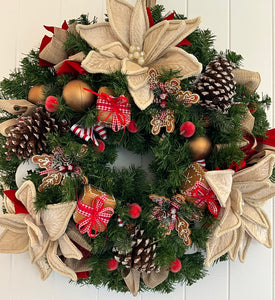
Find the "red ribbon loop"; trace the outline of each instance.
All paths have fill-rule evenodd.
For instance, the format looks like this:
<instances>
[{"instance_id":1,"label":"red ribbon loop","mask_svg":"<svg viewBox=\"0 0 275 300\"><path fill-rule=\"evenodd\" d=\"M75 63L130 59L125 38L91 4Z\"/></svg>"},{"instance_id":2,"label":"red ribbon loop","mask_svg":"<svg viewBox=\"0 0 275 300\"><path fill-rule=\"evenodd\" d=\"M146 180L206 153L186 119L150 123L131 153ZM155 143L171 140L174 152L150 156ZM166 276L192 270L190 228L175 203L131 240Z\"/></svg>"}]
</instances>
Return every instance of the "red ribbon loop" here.
<instances>
[{"instance_id":1,"label":"red ribbon loop","mask_svg":"<svg viewBox=\"0 0 275 300\"><path fill-rule=\"evenodd\" d=\"M220 210L220 206L219 205L216 201L217 200L216 196L212 190L212 189L207 187L206 185L199 181L196 181L194 186L186 190L186 194L191 197L196 199L195 203L193 204L200 208L206 203L208 208L212 215L213 214L216 218L218 215Z\"/></svg>"},{"instance_id":2,"label":"red ribbon loop","mask_svg":"<svg viewBox=\"0 0 275 300\"><path fill-rule=\"evenodd\" d=\"M100 225L103 225L107 232L107 225L111 217L114 213L114 209L110 207L105 207L104 209L104 204L107 199L107 195L103 193L103 195L96 197L94 201L92 206L87 205L83 203L77 199L78 204L77 209L77 213L85 216L85 218L79 221L76 225L77 229L83 234L87 233L90 237L94 237L98 236L100 232L97 230ZM94 233L91 232L94 230Z\"/></svg>"}]
</instances>

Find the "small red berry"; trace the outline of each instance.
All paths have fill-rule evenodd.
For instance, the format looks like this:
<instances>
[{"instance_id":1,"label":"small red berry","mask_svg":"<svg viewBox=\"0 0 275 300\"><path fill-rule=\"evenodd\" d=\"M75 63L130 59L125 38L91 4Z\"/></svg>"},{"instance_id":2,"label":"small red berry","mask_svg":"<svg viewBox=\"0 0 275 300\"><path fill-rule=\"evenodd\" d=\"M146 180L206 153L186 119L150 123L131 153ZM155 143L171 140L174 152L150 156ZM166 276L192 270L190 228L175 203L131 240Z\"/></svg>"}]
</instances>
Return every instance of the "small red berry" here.
<instances>
[{"instance_id":1,"label":"small red berry","mask_svg":"<svg viewBox=\"0 0 275 300\"><path fill-rule=\"evenodd\" d=\"M248 104L248 109L250 110L251 114L254 114L257 110L257 104L253 102L252 104L251 102L249 106Z\"/></svg>"},{"instance_id":2,"label":"small red berry","mask_svg":"<svg viewBox=\"0 0 275 300\"><path fill-rule=\"evenodd\" d=\"M59 102L58 103L58 98L53 96L48 96L46 99L45 103L45 107L47 111L51 112L55 112L57 110Z\"/></svg>"},{"instance_id":3,"label":"small red berry","mask_svg":"<svg viewBox=\"0 0 275 300\"><path fill-rule=\"evenodd\" d=\"M188 121L184 123L183 123L180 128L180 134L184 136L185 137L190 137L194 135L196 128L194 124L192 122Z\"/></svg>"},{"instance_id":4,"label":"small red berry","mask_svg":"<svg viewBox=\"0 0 275 300\"><path fill-rule=\"evenodd\" d=\"M161 108L165 109L166 107L167 109L167 101L166 100L162 100L160 104Z\"/></svg>"},{"instance_id":5,"label":"small red berry","mask_svg":"<svg viewBox=\"0 0 275 300\"><path fill-rule=\"evenodd\" d=\"M128 126L127 125L127 130L132 133L136 133L138 131L138 127L135 120L131 120Z\"/></svg>"},{"instance_id":6,"label":"small red berry","mask_svg":"<svg viewBox=\"0 0 275 300\"><path fill-rule=\"evenodd\" d=\"M181 261L177 258L173 261L172 260L169 266L169 270L174 273L176 273L180 271L182 267Z\"/></svg>"},{"instance_id":7,"label":"small red berry","mask_svg":"<svg viewBox=\"0 0 275 300\"><path fill-rule=\"evenodd\" d=\"M142 208L137 203L133 203L131 204L127 204L128 206L128 213L129 213L131 218L133 219L137 219L139 217L142 210Z\"/></svg>"},{"instance_id":8,"label":"small red berry","mask_svg":"<svg viewBox=\"0 0 275 300\"><path fill-rule=\"evenodd\" d=\"M113 271L117 269L118 267L118 262L114 259L109 259L111 260L107 260L107 270L109 271Z\"/></svg>"}]
</instances>

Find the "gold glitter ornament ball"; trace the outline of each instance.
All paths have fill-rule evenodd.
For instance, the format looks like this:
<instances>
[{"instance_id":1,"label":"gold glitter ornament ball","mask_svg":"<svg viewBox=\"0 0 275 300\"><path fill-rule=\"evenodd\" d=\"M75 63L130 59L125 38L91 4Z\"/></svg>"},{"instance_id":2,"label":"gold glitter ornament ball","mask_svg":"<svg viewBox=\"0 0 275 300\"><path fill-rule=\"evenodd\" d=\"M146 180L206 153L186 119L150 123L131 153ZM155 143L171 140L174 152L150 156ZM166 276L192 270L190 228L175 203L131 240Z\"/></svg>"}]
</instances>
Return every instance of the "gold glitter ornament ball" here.
<instances>
[{"instance_id":1,"label":"gold glitter ornament ball","mask_svg":"<svg viewBox=\"0 0 275 300\"><path fill-rule=\"evenodd\" d=\"M64 88L63 91L62 96L66 104L70 107L75 111L81 112L83 111L94 104L96 100L96 96L90 92L85 90L84 89L84 88L92 90L90 86L84 82L80 80L72 80L74 81L70 81Z\"/></svg>"},{"instance_id":2,"label":"gold glitter ornament ball","mask_svg":"<svg viewBox=\"0 0 275 300\"><path fill-rule=\"evenodd\" d=\"M35 104L42 103L44 102L46 98L44 94L44 85L36 85L38 86L33 86L29 91L28 96L28 100L33 103Z\"/></svg>"},{"instance_id":3,"label":"gold glitter ornament ball","mask_svg":"<svg viewBox=\"0 0 275 300\"><path fill-rule=\"evenodd\" d=\"M189 146L193 155L193 159L196 161L197 160L204 159L210 154L211 150L211 141L206 137L196 137L190 141Z\"/></svg>"}]
</instances>

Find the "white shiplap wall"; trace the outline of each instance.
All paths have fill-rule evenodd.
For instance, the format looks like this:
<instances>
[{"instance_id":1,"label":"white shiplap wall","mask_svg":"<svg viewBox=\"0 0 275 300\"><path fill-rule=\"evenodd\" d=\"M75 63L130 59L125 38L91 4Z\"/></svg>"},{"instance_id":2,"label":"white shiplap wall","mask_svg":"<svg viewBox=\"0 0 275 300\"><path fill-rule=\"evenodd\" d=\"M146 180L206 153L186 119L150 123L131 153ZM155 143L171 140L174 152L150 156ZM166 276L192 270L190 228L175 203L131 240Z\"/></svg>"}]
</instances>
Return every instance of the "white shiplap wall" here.
<instances>
[{"instance_id":1,"label":"white shiplap wall","mask_svg":"<svg viewBox=\"0 0 275 300\"><path fill-rule=\"evenodd\" d=\"M229 48L243 55L245 59L243 64L244 68L260 72L262 79L259 91L274 96L274 0L159 0L158 4L164 4L168 11L174 9L178 12L182 12L190 18L200 15L202 19L201 28L210 28L217 35L216 48L222 50ZM90 17L96 15L102 21L105 10L105 0L49 0L45 1L37 0L0 0L0 31L1 35L0 62L0 80L16 67L19 67L19 62L24 53L28 53L31 48L38 47L42 37L46 33L42 25L51 25L60 26L64 19L76 18L82 13L89 13ZM178 285L175 291L169 295L146 293L139 294L136 299L149 300L159 299L192 300L275 300L274 283L274 249L267 249L253 242L244 265L238 262L230 262L221 263L209 269L209 276L190 287ZM28 254L14 255L0 254L0 299L19 300L73 300L77 299L86 300L103 300L111 298L115 300L132 299L131 294L121 294L91 287L82 287L69 284L67 279L54 272L46 282L40 281L38 272L34 266L30 264ZM147 162L139 157L123 156L123 162L135 160L137 165L143 165ZM274 225L274 206L271 200L265 207ZM270 122L274 127L274 104L268 112Z\"/></svg>"}]
</instances>

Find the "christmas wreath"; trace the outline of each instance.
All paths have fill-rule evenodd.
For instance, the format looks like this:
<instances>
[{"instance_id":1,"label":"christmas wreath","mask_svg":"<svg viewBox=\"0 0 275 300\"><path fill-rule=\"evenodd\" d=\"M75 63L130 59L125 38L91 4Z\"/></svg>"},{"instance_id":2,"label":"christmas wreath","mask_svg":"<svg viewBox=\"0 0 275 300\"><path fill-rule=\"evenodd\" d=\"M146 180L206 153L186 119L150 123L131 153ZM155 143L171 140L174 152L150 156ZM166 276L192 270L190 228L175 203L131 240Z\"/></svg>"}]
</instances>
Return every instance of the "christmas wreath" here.
<instances>
[{"instance_id":1,"label":"christmas wreath","mask_svg":"<svg viewBox=\"0 0 275 300\"><path fill-rule=\"evenodd\" d=\"M163 17L164 8L153 1L137 0L134 7L123 0L107 0L107 13L105 22L89 21L85 14L58 27L44 26L53 36L45 36L38 51L32 50L21 62L21 67L1 82L1 145L0 166L4 199L4 214L0 216L0 226L4 228L0 236L0 253L20 253L28 251L32 262L39 270L44 281L53 269L81 284L105 285L110 289L137 294L139 290L172 291L174 283L181 282L191 284L206 275L206 267L215 262L228 259L243 261L252 238L270 248L272 244L269 218L261 208L268 199L275 195L275 177L273 173L275 142L275 130L269 130L265 110L272 100L267 96L261 97L255 92L261 80L258 73L240 69L241 56L229 50L219 54L213 47L214 35L208 30L198 29L200 18L190 20L174 12ZM151 155L150 173L138 167L118 168L114 166L119 147L141 155Z\"/></svg>"}]
</instances>

